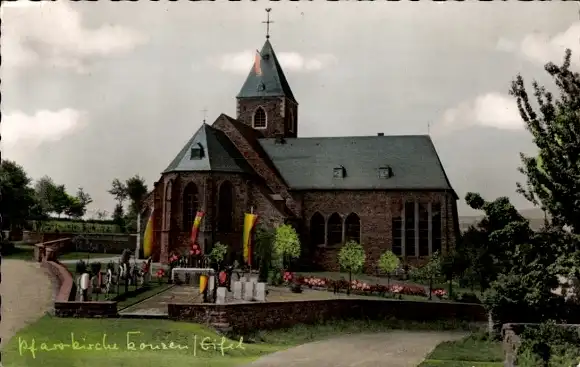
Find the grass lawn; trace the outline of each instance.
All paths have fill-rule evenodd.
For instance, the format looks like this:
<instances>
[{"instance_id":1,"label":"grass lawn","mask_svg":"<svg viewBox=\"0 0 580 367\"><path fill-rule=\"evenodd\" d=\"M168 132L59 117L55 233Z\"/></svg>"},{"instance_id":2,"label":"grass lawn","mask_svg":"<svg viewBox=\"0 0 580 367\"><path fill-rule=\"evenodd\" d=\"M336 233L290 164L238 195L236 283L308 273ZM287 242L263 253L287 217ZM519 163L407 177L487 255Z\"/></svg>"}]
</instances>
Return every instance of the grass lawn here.
<instances>
[{"instance_id":1,"label":"grass lawn","mask_svg":"<svg viewBox=\"0 0 580 367\"><path fill-rule=\"evenodd\" d=\"M34 245L29 243L21 242L14 242L14 248L8 253L2 253L2 257L6 259L27 260L33 260L34 254Z\"/></svg>"},{"instance_id":2,"label":"grass lawn","mask_svg":"<svg viewBox=\"0 0 580 367\"><path fill-rule=\"evenodd\" d=\"M504 355L501 342L499 341L488 340L483 334L475 333L468 337L458 341L440 343L419 367L445 366L454 367L469 367L473 366L480 367L499 367L503 366Z\"/></svg>"},{"instance_id":3,"label":"grass lawn","mask_svg":"<svg viewBox=\"0 0 580 367\"><path fill-rule=\"evenodd\" d=\"M134 295L134 296L119 300L117 304L117 309L121 310L143 301L147 299L165 291L172 287L173 285L167 283L167 281L160 285L155 281L150 282L150 288L146 289L139 293Z\"/></svg>"},{"instance_id":4,"label":"grass lawn","mask_svg":"<svg viewBox=\"0 0 580 367\"><path fill-rule=\"evenodd\" d=\"M299 326L283 330L259 332L243 340L240 348L240 338L225 341L223 355L220 347L222 339L216 333L202 325L164 320L112 319L84 319L60 318L45 316L35 323L25 328L10 340L3 351L3 365L15 367L106 366L133 367L185 366L202 367L232 367L242 365L270 353L297 345L338 335L351 334L363 332L384 331L395 328L436 330L456 328L461 325L446 323L404 323L397 321L374 322L356 321L345 321L313 326ZM152 350L152 345L162 347L162 341L168 348L171 342L182 347L182 350ZM95 350L95 346L88 350L91 343L102 343L112 347L107 350ZM71 333L73 332L76 350L66 344L73 345ZM32 349L33 342L36 349L33 357ZM142 351L139 343L145 343ZM41 343L46 343L44 350ZM130 334L137 331L141 334ZM132 350L133 342L136 350ZM117 349L112 349L115 343Z\"/></svg>"}]
</instances>

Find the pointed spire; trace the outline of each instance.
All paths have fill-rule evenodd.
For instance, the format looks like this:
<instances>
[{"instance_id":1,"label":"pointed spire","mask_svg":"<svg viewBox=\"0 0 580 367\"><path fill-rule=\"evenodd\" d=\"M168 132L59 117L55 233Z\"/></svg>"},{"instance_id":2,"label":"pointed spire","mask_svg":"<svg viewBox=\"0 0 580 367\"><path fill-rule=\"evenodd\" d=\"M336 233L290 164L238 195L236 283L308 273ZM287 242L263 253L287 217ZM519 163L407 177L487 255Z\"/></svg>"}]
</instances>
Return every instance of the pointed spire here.
<instances>
[{"instance_id":1,"label":"pointed spire","mask_svg":"<svg viewBox=\"0 0 580 367\"><path fill-rule=\"evenodd\" d=\"M296 102L294 96L271 44L267 38L260 52L257 52L254 63L247 78L236 98L272 97L284 96Z\"/></svg>"}]
</instances>

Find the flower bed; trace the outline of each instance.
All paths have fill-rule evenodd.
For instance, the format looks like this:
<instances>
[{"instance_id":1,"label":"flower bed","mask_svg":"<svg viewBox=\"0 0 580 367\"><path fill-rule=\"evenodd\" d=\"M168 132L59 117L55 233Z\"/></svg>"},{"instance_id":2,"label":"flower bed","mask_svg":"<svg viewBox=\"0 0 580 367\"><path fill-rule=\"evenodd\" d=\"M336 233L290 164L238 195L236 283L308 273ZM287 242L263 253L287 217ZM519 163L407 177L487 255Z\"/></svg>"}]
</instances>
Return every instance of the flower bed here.
<instances>
[{"instance_id":1,"label":"flower bed","mask_svg":"<svg viewBox=\"0 0 580 367\"><path fill-rule=\"evenodd\" d=\"M400 284L384 285L378 284L372 285L358 280L354 280L350 283L346 280L335 280L326 278L314 277L303 277L301 276L297 278L297 282L312 289L321 290L345 292L350 287L352 293L371 296L372 295L380 296L395 295L403 295L427 297L428 293L425 289L425 287L413 285L398 285ZM441 299L446 297L446 291L442 289L433 289L432 294Z\"/></svg>"}]
</instances>

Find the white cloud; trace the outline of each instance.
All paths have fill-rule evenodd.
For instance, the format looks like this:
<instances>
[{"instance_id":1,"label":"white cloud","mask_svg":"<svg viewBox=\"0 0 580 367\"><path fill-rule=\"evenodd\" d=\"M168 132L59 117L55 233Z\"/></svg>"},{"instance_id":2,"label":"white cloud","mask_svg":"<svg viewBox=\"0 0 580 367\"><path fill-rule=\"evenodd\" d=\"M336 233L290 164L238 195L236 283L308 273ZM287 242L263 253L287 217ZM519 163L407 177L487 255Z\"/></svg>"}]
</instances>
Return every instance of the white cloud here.
<instances>
[{"instance_id":1,"label":"white cloud","mask_svg":"<svg viewBox=\"0 0 580 367\"><path fill-rule=\"evenodd\" d=\"M56 142L78 130L84 125L84 113L73 109L67 108L57 111L40 110L33 115L28 115L20 111L16 111L4 115L0 128L2 135L2 144L8 155L15 152L28 151L43 143L49 142Z\"/></svg>"},{"instance_id":2,"label":"white cloud","mask_svg":"<svg viewBox=\"0 0 580 367\"><path fill-rule=\"evenodd\" d=\"M552 36L539 32L526 35L518 42L501 38L496 45L497 49L506 52L516 52L525 57L541 64L545 64L551 62L558 64L562 61L565 49L570 48L573 53L572 63L576 66L580 66L580 22L576 22L564 31Z\"/></svg>"},{"instance_id":3,"label":"white cloud","mask_svg":"<svg viewBox=\"0 0 580 367\"><path fill-rule=\"evenodd\" d=\"M308 56L304 56L299 53L293 52L281 52L276 55L280 63L284 70L300 72L308 72L317 71L333 65L337 63L336 57L331 54L319 54ZM248 50L236 53L226 54L220 57L214 58L209 61L212 65L217 66L220 70L239 74L248 73L252 66L256 55L256 51Z\"/></svg>"},{"instance_id":4,"label":"white cloud","mask_svg":"<svg viewBox=\"0 0 580 367\"><path fill-rule=\"evenodd\" d=\"M524 125L519 113L515 98L498 93L489 93L478 97L473 100L464 102L453 108L446 110L438 124L435 127L435 133L442 133L467 128L471 126L480 126L489 127L506 130L516 130L523 129Z\"/></svg>"},{"instance_id":5,"label":"white cloud","mask_svg":"<svg viewBox=\"0 0 580 367\"><path fill-rule=\"evenodd\" d=\"M86 62L89 57L102 56L128 51L147 40L145 36L132 29L116 25L106 24L94 29L86 28L82 23L81 15L67 2L62 1L54 2L41 1L32 5L23 6L25 2L20 6L12 4L2 11L3 23L3 33L1 41L3 58L3 66L9 70L26 67L35 66L41 63L45 66L72 69L77 72L86 72Z\"/></svg>"}]
</instances>

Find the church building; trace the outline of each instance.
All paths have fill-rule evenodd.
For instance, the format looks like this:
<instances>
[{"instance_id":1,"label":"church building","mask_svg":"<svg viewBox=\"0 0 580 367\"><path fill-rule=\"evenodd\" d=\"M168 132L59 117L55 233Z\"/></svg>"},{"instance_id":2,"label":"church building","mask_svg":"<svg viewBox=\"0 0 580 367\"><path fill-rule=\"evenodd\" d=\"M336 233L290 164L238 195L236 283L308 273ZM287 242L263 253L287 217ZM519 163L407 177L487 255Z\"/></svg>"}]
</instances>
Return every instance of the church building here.
<instances>
[{"instance_id":1,"label":"church building","mask_svg":"<svg viewBox=\"0 0 580 367\"><path fill-rule=\"evenodd\" d=\"M229 246L232 252L241 258L244 214L252 211L259 216L258 224L272 228L285 223L293 224L300 236L304 263L329 271L338 271L337 254L342 244L350 240L362 243L367 255L367 269L373 269L379 256L388 249L410 264L423 261L436 251L446 251L453 246L458 234L457 195L450 184L432 141L428 135L389 136L381 133L372 136L300 137L299 102L293 94L268 36L236 98L237 112L235 118L222 113L211 125L204 122L164 170L146 200L142 218L147 219L153 207L155 250L154 260L166 263L171 252L185 253L189 248L192 225L197 211L205 212L199 231L197 243L206 251L218 241Z\"/></svg>"}]
</instances>

